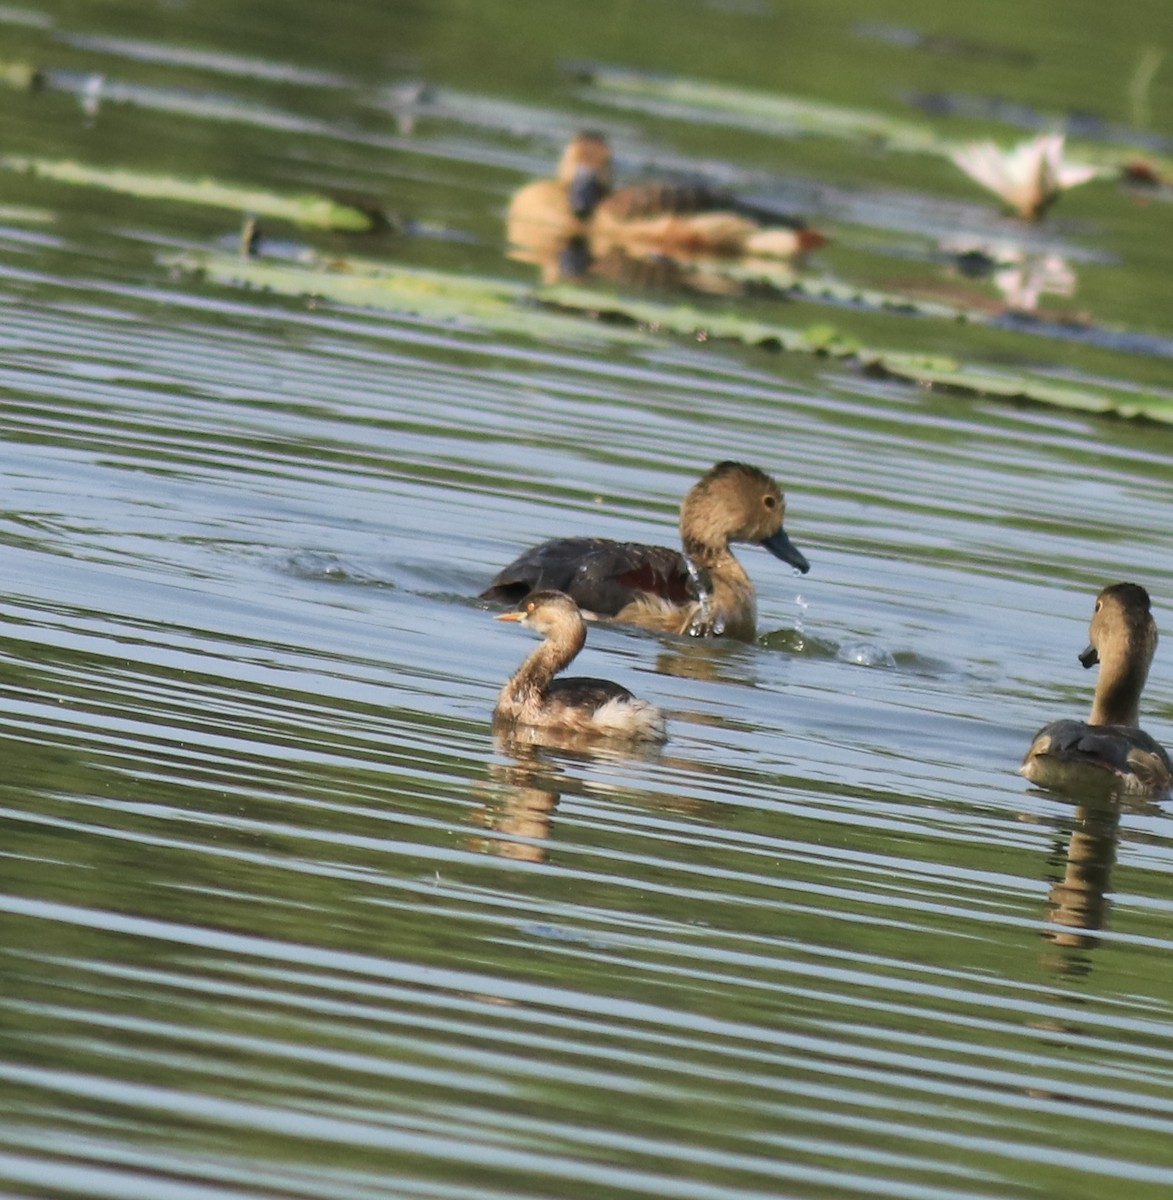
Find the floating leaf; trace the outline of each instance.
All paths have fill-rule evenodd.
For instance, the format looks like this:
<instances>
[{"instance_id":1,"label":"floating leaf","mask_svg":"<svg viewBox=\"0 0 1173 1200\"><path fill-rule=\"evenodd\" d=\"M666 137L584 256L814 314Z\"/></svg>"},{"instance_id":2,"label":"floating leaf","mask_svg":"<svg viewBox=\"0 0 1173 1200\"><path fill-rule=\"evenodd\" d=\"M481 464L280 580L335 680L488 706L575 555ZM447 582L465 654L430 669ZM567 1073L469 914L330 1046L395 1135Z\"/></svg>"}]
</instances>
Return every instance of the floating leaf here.
<instances>
[{"instance_id":1,"label":"floating leaf","mask_svg":"<svg viewBox=\"0 0 1173 1200\"><path fill-rule=\"evenodd\" d=\"M42 84L42 74L39 69L27 63L6 61L0 63L0 83L4 86L18 90L34 90Z\"/></svg>"},{"instance_id":2,"label":"floating leaf","mask_svg":"<svg viewBox=\"0 0 1173 1200\"><path fill-rule=\"evenodd\" d=\"M102 169L66 160L54 161L21 157L2 157L0 167L67 184L96 187L142 198L178 201L253 214L265 218L286 220L302 226L352 232L367 232L378 224L378 217L354 206L342 204L325 197L311 194L291 196L227 184L211 179L197 180L158 175L124 169Z\"/></svg>"},{"instance_id":3,"label":"floating leaf","mask_svg":"<svg viewBox=\"0 0 1173 1200\"><path fill-rule=\"evenodd\" d=\"M748 319L734 314L716 314L681 305L669 305L606 294L572 285L555 285L539 289L536 294L541 301L592 315L633 320L648 329L703 339L737 340L751 345L854 361L869 373L960 394L1026 401L1094 412L1111 412L1127 417L1142 416L1173 424L1173 392L1139 391L1124 383L1114 384L1098 380L1093 386L1059 381L1040 372L1001 372L979 366L965 366L950 359L867 348L850 335L827 323L801 329Z\"/></svg>"},{"instance_id":4,"label":"floating leaf","mask_svg":"<svg viewBox=\"0 0 1173 1200\"><path fill-rule=\"evenodd\" d=\"M810 349L801 330L765 322L749 320L734 314L723 314L682 304L676 305L624 296L571 284L556 284L538 288L534 294L539 301L560 310L576 311L585 315L632 322L654 332L669 332L701 340L737 340L752 345L766 345L788 350L804 351Z\"/></svg>"},{"instance_id":5,"label":"floating leaf","mask_svg":"<svg viewBox=\"0 0 1173 1200\"><path fill-rule=\"evenodd\" d=\"M288 296L314 296L343 304L422 316L445 321L462 321L496 332L571 340L648 341L634 330L589 323L537 307L529 287L503 280L461 275L348 258L300 263L210 253L181 255L166 260L167 265L182 271L197 273L217 283L253 287Z\"/></svg>"},{"instance_id":6,"label":"floating leaf","mask_svg":"<svg viewBox=\"0 0 1173 1200\"><path fill-rule=\"evenodd\" d=\"M447 321L461 321L498 333L563 340L601 340L647 344L653 334L672 334L700 341L723 340L790 352L830 357L857 365L868 374L959 394L1039 403L1078 410L1149 418L1173 424L1173 392L1144 391L1125 384L1101 380L1085 385L1030 371L1014 372L961 364L949 358L867 347L837 327L827 323L797 328L714 310L631 297L567 283L531 288L519 283L353 259L297 263L214 254L187 254L167 260L169 266L196 273L221 284L262 288L282 295L323 297L344 304L381 309Z\"/></svg>"},{"instance_id":7,"label":"floating leaf","mask_svg":"<svg viewBox=\"0 0 1173 1200\"><path fill-rule=\"evenodd\" d=\"M1059 381L1036 372L1011 373L978 366L964 366L947 359L937 359L886 351L865 359L863 365L870 374L912 382L920 386L960 394L1029 402L1098 413L1112 413L1125 417L1142 417L1173 424L1173 394L1139 391L1125 384L1097 380L1094 386Z\"/></svg>"},{"instance_id":8,"label":"floating leaf","mask_svg":"<svg viewBox=\"0 0 1173 1200\"><path fill-rule=\"evenodd\" d=\"M962 148L962 143L940 136L929 124L869 110L827 103L815 99L597 64L579 67L592 89L592 98L623 107L641 107L693 118L778 134L821 136L882 145L891 151L949 157ZM1138 156L1134 148L1079 142L1078 153L1082 160L1121 171ZM1173 158L1148 152L1142 156L1156 173L1165 178L1173 177Z\"/></svg>"},{"instance_id":9,"label":"floating leaf","mask_svg":"<svg viewBox=\"0 0 1173 1200\"><path fill-rule=\"evenodd\" d=\"M50 224L56 221L55 214L47 210L14 205L0 205L0 222L8 222L26 224Z\"/></svg>"},{"instance_id":10,"label":"floating leaf","mask_svg":"<svg viewBox=\"0 0 1173 1200\"><path fill-rule=\"evenodd\" d=\"M808 98L599 65L588 68L588 81L607 99L613 97L668 103L700 113L709 113L726 120L731 117L776 132L811 134L881 143L895 150L946 155L956 148L923 123L893 118L882 113L826 103Z\"/></svg>"}]
</instances>

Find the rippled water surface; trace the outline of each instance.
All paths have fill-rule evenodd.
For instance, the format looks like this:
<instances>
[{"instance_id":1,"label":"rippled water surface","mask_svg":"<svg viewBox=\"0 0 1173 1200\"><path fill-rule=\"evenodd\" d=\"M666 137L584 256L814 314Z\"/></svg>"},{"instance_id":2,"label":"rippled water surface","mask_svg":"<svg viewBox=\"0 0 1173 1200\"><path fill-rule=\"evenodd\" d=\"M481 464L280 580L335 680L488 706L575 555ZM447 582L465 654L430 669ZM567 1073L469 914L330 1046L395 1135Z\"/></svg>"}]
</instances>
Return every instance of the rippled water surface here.
<instances>
[{"instance_id":1,"label":"rippled water surface","mask_svg":"<svg viewBox=\"0 0 1173 1200\"><path fill-rule=\"evenodd\" d=\"M849 359L797 355L524 308L513 329L468 312L285 295L175 268L176 256L234 253L238 213L0 173L0 605L0 1114L0 1191L13 1197L612 1198L1167 1196L1173 1184L1173 834L1168 803L1084 805L1033 791L1013 772L1035 728L1087 708L1094 679L1077 664L1095 591L1121 578L1146 585L1160 627L1173 638L1173 428L878 379ZM962 225L1042 242L1077 272L1078 290L988 326L753 289L727 302L753 320L837 324L876 342L1079 382L1169 389L1169 197L1100 183L1064 198L1048 224L1021 232L946 164L605 100L565 64L583 57L908 114L932 92L947 135L1014 137L1077 110L1091 136L1168 151L1169 66L1142 89L1135 57L1164 10L1139 4L1108 47L993 3L955 14L810 6L619 3L580 7L518 3L347 6L336 21L315 5L3 7L4 57L44 69L40 91L5 90L6 153L353 196L394 210L394 227L362 238L266 223L266 254L296 264L311 250L528 285L534 267L505 257L502 215L511 189L547 169L567 131L589 123L609 130L626 171L646 160L729 180L805 208L834 239L811 269L841 282L998 305L991 281L960 279L935 247L936 226ZM672 739L649 755L495 743L488 721L498 687L533 643L474 596L521 547L560 533L674 543L679 498L705 469L729 457L776 472L788 495L787 529L813 565L803 577L755 547L740 552L758 590L759 641L698 641L595 625L580 664L665 708ZM1173 652L1163 647L1145 693L1145 726L1173 739Z\"/></svg>"}]
</instances>

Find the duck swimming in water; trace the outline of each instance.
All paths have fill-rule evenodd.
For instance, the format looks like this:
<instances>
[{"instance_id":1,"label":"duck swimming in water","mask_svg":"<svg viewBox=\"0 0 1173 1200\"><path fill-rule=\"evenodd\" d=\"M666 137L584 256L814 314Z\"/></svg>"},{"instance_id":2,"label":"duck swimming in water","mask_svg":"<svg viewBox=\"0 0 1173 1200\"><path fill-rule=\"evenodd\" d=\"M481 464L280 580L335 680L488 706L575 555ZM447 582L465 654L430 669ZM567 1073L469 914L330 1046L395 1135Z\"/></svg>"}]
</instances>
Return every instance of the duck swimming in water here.
<instances>
[{"instance_id":1,"label":"duck swimming in water","mask_svg":"<svg viewBox=\"0 0 1173 1200\"><path fill-rule=\"evenodd\" d=\"M1143 587L1127 582L1106 587L1098 596L1089 629L1090 644L1079 656L1084 668L1101 665L1092 710L1087 722L1064 718L1046 725L1035 737L1019 769L1022 776L1044 787L1071 792L1093 786L1138 796L1155 796L1169 790L1173 774L1168 754L1152 737L1138 728L1139 702L1159 637L1150 609L1150 597Z\"/></svg>"},{"instance_id":2,"label":"duck swimming in water","mask_svg":"<svg viewBox=\"0 0 1173 1200\"><path fill-rule=\"evenodd\" d=\"M568 144L559 162L556 177L528 184L514 195L508 211L509 241L527 247L582 238L596 257L618 246L631 254L752 256L766 258L788 258L825 243L826 237L800 223L756 210L702 184L662 181L639 183L612 190L612 158L606 139L598 133L582 132Z\"/></svg>"},{"instance_id":3,"label":"duck swimming in water","mask_svg":"<svg viewBox=\"0 0 1173 1200\"><path fill-rule=\"evenodd\" d=\"M494 619L529 624L545 637L543 641L528 657L500 691L494 712L494 724L499 727L523 726L576 736L591 735L634 741L663 742L667 736L665 719L659 709L614 682L585 677L554 679L576 656L586 642L586 626L573 598L552 589L531 593L515 611L500 614Z\"/></svg>"},{"instance_id":4,"label":"duck swimming in water","mask_svg":"<svg viewBox=\"0 0 1173 1200\"><path fill-rule=\"evenodd\" d=\"M533 592L550 588L567 593L585 612L661 631L704 636L728 636L750 641L755 636L756 604L752 581L730 549L730 542L757 543L804 574L810 569L807 559L791 542L783 527L785 500L776 482L759 468L730 461L718 463L689 490L682 504L679 524L684 552L665 547L585 537L558 538L532 547L497 574L480 598L515 604Z\"/></svg>"}]
</instances>

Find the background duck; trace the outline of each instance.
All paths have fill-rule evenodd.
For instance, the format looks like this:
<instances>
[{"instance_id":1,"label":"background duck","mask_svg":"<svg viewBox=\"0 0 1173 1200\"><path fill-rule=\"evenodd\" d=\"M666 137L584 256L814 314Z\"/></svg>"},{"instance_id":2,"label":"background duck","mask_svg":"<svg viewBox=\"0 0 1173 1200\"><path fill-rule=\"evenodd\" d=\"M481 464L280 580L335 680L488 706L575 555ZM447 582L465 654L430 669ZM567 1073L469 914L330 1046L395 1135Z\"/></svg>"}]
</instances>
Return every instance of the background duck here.
<instances>
[{"instance_id":1,"label":"background duck","mask_svg":"<svg viewBox=\"0 0 1173 1200\"><path fill-rule=\"evenodd\" d=\"M791 542L783 527L785 500L776 482L759 468L727 460L716 465L689 490L682 503L679 525L684 552L660 546L583 537L553 539L532 547L499 572L480 597L515 604L537 590L554 589L567 593L588 613L667 632L753 639L756 623L756 602L752 581L730 549L730 542L757 543L804 574L810 569L807 559Z\"/></svg>"},{"instance_id":2,"label":"background duck","mask_svg":"<svg viewBox=\"0 0 1173 1200\"><path fill-rule=\"evenodd\" d=\"M603 135L586 131L576 136L563 151L555 178L527 184L514 195L508 211L508 235L511 243L531 248L545 240L588 239L593 253L600 255L617 246L633 254L654 253L680 257L707 254L788 258L825 243L826 237L801 223L761 212L736 201L732 196L701 184L658 181L632 184L614 191L611 152Z\"/></svg>"},{"instance_id":3,"label":"background duck","mask_svg":"<svg viewBox=\"0 0 1173 1200\"><path fill-rule=\"evenodd\" d=\"M666 739L666 722L660 710L614 682L584 677L557 680L553 678L573 660L586 642L586 627L579 609L573 598L554 590L540 590L528 596L515 611L500 614L494 619L529 624L545 638L501 689L494 711L494 722L498 727L527 726L578 736L587 734L638 741L660 742Z\"/></svg>"},{"instance_id":4,"label":"background duck","mask_svg":"<svg viewBox=\"0 0 1173 1200\"><path fill-rule=\"evenodd\" d=\"M1087 722L1064 718L1046 725L1034 738L1019 772L1040 786L1069 791L1095 785L1134 795L1154 796L1169 789L1173 775L1168 754L1152 737L1138 728L1139 702L1159 637L1150 608L1150 599L1144 588L1131 582L1107 586L1098 596L1089 629L1090 644L1079 656L1084 668L1101 665L1092 710Z\"/></svg>"}]
</instances>

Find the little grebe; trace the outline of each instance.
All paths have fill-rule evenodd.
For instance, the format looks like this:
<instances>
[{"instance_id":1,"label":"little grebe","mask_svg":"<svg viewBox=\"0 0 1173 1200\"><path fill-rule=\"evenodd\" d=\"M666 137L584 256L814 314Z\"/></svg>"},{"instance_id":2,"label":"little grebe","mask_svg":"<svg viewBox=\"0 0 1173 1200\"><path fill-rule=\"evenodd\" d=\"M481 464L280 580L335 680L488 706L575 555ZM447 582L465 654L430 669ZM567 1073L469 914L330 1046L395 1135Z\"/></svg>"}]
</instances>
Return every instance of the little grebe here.
<instances>
[{"instance_id":1,"label":"little grebe","mask_svg":"<svg viewBox=\"0 0 1173 1200\"><path fill-rule=\"evenodd\" d=\"M542 590L530 594L515 611L498 615L495 619L529 624L544 636L543 642L528 656L500 692L494 712L494 722L498 727L529 726L574 735L588 734L639 741L661 742L667 737L664 717L660 710L613 682L590 678L554 679L581 651L586 639L586 627L574 599L558 591Z\"/></svg>"},{"instance_id":2,"label":"little grebe","mask_svg":"<svg viewBox=\"0 0 1173 1200\"><path fill-rule=\"evenodd\" d=\"M1159 637L1150 609L1150 599L1144 588L1127 582L1106 587L1098 596L1089 629L1090 645L1078 656L1085 668L1100 664L1093 706L1087 722L1064 718L1046 725L1035 737L1020 767L1020 774L1042 786L1059 790L1076 790L1096 785L1129 794L1151 796L1165 792L1171 784L1171 764L1166 751L1150 736L1138 728L1139 702Z\"/></svg>"},{"instance_id":3,"label":"little grebe","mask_svg":"<svg viewBox=\"0 0 1173 1200\"><path fill-rule=\"evenodd\" d=\"M596 256L618 245L633 253L647 252L674 256L711 254L787 258L823 244L826 237L799 222L760 212L702 184L661 181L634 184L612 191L612 159L606 140L598 133L582 132L564 150L554 179L539 180L522 188L513 196L508 213L509 238L514 244L532 246L546 238L554 242L584 237Z\"/></svg>"},{"instance_id":4,"label":"little grebe","mask_svg":"<svg viewBox=\"0 0 1173 1200\"><path fill-rule=\"evenodd\" d=\"M753 583L730 549L730 541L756 543L804 573L810 569L806 557L792 544L783 527L784 497L774 480L754 466L728 461L716 465L685 495L679 520L684 553L664 547L585 537L559 538L533 546L500 572L480 597L515 604L534 591L552 588L569 594L584 611L657 630L701 636L728 636L750 641L755 635L756 607Z\"/></svg>"}]
</instances>

